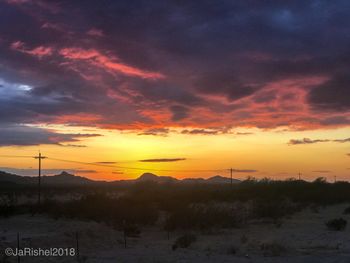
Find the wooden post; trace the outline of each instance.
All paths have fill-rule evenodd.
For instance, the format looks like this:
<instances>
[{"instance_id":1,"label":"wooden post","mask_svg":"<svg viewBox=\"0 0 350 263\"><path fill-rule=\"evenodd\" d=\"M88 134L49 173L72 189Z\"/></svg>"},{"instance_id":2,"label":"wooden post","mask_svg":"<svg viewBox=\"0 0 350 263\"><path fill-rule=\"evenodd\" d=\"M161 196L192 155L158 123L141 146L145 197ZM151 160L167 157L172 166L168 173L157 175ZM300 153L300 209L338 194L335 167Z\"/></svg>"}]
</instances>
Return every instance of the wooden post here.
<instances>
[{"instance_id":1,"label":"wooden post","mask_svg":"<svg viewBox=\"0 0 350 263\"><path fill-rule=\"evenodd\" d=\"M79 243L79 238L78 233L77 231L75 237L76 235L76 253L77 261L78 263L80 258Z\"/></svg>"},{"instance_id":2,"label":"wooden post","mask_svg":"<svg viewBox=\"0 0 350 263\"><path fill-rule=\"evenodd\" d=\"M17 235L17 248L19 252L20 246L20 236L18 232ZM17 262L20 263L20 257L21 256L17 255Z\"/></svg>"},{"instance_id":3,"label":"wooden post","mask_svg":"<svg viewBox=\"0 0 350 263\"><path fill-rule=\"evenodd\" d=\"M126 250L127 246L127 239L126 232L125 228L123 232L124 234L124 247Z\"/></svg>"},{"instance_id":4,"label":"wooden post","mask_svg":"<svg viewBox=\"0 0 350 263\"><path fill-rule=\"evenodd\" d=\"M42 156L41 153L42 152L39 152L39 156L35 156L34 158L39 160L39 164L38 179L38 206L42 205L41 204L41 161L42 159L46 159L47 157Z\"/></svg>"}]
</instances>

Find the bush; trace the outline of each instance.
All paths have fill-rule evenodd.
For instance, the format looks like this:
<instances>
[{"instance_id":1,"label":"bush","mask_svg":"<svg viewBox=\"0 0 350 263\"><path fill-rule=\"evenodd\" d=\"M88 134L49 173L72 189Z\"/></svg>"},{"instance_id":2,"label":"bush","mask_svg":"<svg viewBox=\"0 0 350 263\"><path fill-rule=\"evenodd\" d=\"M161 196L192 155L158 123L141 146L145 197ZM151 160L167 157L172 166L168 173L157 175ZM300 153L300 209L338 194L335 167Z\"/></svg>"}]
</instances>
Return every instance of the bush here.
<instances>
[{"instance_id":1,"label":"bush","mask_svg":"<svg viewBox=\"0 0 350 263\"><path fill-rule=\"evenodd\" d=\"M137 225L131 224L125 224L123 230L126 237L139 237L141 233L141 231Z\"/></svg>"},{"instance_id":2,"label":"bush","mask_svg":"<svg viewBox=\"0 0 350 263\"><path fill-rule=\"evenodd\" d=\"M178 208L171 213L167 218L164 225L165 230L170 231L177 229L194 229L207 230L214 227L233 227L237 226L239 220L238 220L237 216L230 207L222 207L213 205L205 204L207 205L199 204L194 204Z\"/></svg>"},{"instance_id":3,"label":"bush","mask_svg":"<svg viewBox=\"0 0 350 263\"><path fill-rule=\"evenodd\" d=\"M342 231L346 228L347 224L347 221L345 219L341 218L336 218L338 219L333 219L327 222L326 221L326 225L329 230L338 231Z\"/></svg>"},{"instance_id":4,"label":"bush","mask_svg":"<svg viewBox=\"0 0 350 263\"><path fill-rule=\"evenodd\" d=\"M234 246L230 246L227 251L227 253L233 255L237 254L238 249Z\"/></svg>"},{"instance_id":5,"label":"bush","mask_svg":"<svg viewBox=\"0 0 350 263\"><path fill-rule=\"evenodd\" d=\"M173 250L176 250L178 248L186 248L190 247L190 245L196 241L196 236L192 234L186 234L182 236L178 237L172 247Z\"/></svg>"},{"instance_id":6,"label":"bush","mask_svg":"<svg viewBox=\"0 0 350 263\"><path fill-rule=\"evenodd\" d=\"M263 255L266 256L281 256L287 252L287 248L282 245L278 243L272 242L270 243L265 243L261 244L261 247L260 247L263 252Z\"/></svg>"},{"instance_id":7,"label":"bush","mask_svg":"<svg viewBox=\"0 0 350 263\"><path fill-rule=\"evenodd\" d=\"M350 214L350 207L348 207L344 209L343 214L345 215Z\"/></svg>"},{"instance_id":8,"label":"bush","mask_svg":"<svg viewBox=\"0 0 350 263\"><path fill-rule=\"evenodd\" d=\"M55 218L61 216L69 218L75 218L85 220L92 220L98 222L104 222L118 229L123 229L125 221L126 223L134 225L151 225L155 223L158 218L158 211L153 204L145 203L125 198L116 199L105 195L98 195L88 195L83 197L79 200L74 200L61 203L49 202L45 202L41 208L41 212L46 213Z\"/></svg>"}]
</instances>

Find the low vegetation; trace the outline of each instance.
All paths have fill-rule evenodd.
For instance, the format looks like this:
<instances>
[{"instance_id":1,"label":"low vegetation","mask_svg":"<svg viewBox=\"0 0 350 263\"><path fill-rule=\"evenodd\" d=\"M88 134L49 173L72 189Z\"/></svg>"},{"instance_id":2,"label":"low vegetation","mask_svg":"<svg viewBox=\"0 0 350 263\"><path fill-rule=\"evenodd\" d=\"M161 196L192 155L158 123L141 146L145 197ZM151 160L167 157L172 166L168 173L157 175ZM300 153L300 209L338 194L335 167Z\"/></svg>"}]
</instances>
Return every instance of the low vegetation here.
<instances>
[{"instance_id":1,"label":"low vegetation","mask_svg":"<svg viewBox=\"0 0 350 263\"><path fill-rule=\"evenodd\" d=\"M159 223L169 236L172 231L182 230L189 231L194 230L207 231L217 228L231 228L244 226L252 220L263 219L270 219L277 226L281 226L284 218L293 214L306 207L321 207L327 205L344 202L350 202L350 184L346 182L328 183L321 179L313 182L307 182L299 180L273 181L266 179L259 181L251 178L236 185L218 184L214 185L206 184L187 184L142 182L129 185L114 187L76 187L62 188L44 187L42 193L43 201L40 207L35 204L37 189L33 188L23 189L0 190L0 217L7 217L23 213L43 213L57 219L61 217L102 222L121 231L125 231L126 226L141 231L143 227ZM327 222L327 228L337 230L343 230L346 226L346 221L338 219ZM17 200L19 196L31 198L31 203L19 203ZM350 208L346 208L344 214L350 214ZM130 231L130 235L137 235L137 231ZM57 199L57 196L66 197L61 200Z\"/></svg>"},{"instance_id":2,"label":"low vegetation","mask_svg":"<svg viewBox=\"0 0 350 263\"><path fill-rule=\"evenodd\" d=\"M326 225L329 230L337 231L341 231L345 230L345 229L347 225L347 221L345 219L341 218L335 218L337 219L328 220L330 221L326 222Z\"/></svg>"},{"instance_id":3,"label":"low vegetation","mask_svg":"<svg viewBox=\"0 0 350 263\"><path fill-rule=\"evenodd\" d=\"M172 247L173 250L175 250L179 248L189 248L197 239L195 235L191 234L186 234L177 238L175 242Z\"/></svg>"}]
</instances>

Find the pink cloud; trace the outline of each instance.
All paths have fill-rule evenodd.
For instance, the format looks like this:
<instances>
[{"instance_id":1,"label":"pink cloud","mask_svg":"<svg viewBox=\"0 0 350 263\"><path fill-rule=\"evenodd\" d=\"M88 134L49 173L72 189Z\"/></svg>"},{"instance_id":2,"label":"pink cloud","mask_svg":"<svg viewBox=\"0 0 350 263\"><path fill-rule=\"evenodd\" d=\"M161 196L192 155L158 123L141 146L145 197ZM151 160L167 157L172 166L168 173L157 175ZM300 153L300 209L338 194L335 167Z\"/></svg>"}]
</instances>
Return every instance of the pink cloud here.
<instances>
[{"instance_id":1,"label":"pink cloud","mask_svg":"<svg viewBox=\"0 0 350 263\"><path fill-rule=\"evenodd\" d=\"M91 36L98 37L103 37L104 35L104 33L102 32L103 31L95 28L90 29L89 32L88 30L86 34Z\"/></svg>"},{"instance_id":2,"label":"pink cloud","mask_svg":"<svg viewBox=\"0 0 350 263\"><path fill-rule=\"evenodd\" d=\"M130 66L126 64L119 62L117 58L113 56L107 56L94 49L69 48L64 48L59 51L59 54L65 58L74 61L80 61L84 60L90 64L98 67L102 68L110 73L120 73L125 75L132 76L140 77L146 79L157 79L164 78L163 74L157 72L153 72L142 70L138 68Z\"/></svg>"},{"instance_id":3,"label":"pink cloud","mask_svg":"<svg viewBox=\"0 0 350 263\"><path fill-rule=\"evenodd\" d=\"M49 56L52 55L53 51L53 50L51 47L39 46L33 49L26 49L24 43L20 41L16 41L11 44L10 47L13 50L24 53L41 58L45 56Z\"/></svg>"}]
</instances>

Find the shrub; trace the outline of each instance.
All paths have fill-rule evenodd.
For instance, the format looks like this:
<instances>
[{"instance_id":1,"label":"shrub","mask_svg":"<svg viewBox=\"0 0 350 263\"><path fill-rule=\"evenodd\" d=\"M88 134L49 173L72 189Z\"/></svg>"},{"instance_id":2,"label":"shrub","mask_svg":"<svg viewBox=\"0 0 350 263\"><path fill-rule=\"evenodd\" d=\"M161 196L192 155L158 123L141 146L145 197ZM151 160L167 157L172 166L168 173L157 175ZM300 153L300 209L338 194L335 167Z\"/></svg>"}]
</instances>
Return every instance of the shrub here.
<instances>
[{"instance_id":1,"label":"shrub","mask_svg":"<svg viewBox=\"0 0 350 263\"><path fill-rule=\"evenodd\" d=\"M262 246L260 247L263 252L263 255L266 256L281 256L287 252L287 251L286 247L278 243L272 242L268 243L264 243L260 245Z\"/></svg>"},{"instance_id":2,"label":"shrub","mask_svg":"<svg viewBox=\"0 0 350 263\"><path fill-rule=\"evenodd\" d=\"M88 195L83 197L79 200L73 200L61 203L49 202L45 202L41 208L41 212L44 212L56 218L60 216L70 218L74 218L86 220L92 220L98 222L104 222L118 229L122 229L124 226L124 222L128 222L129 224L142 225L151 225L155 223L158 218L158 210L152 204L125 198L112 198L105 195L98 195Z\"/></svg>"},{"instance_id":3,"label":"shrub","mask_svg":"<svg viewBox=\"0 0 350 263\"><path fill-rule=\"evenodd\" d=\"M347 221L345 219L341 218L336 218L338 219L333 219L326 222L326 225L329 230L337 231L341 231L345 229L347 225Z\"/></svg>"},{"instance_id":4,"label":"shrub","mask_svg":"<svg viewBox=\"0 0 350 263\"><path fill-rule=\"evenodd\" d=\"M234 246L230 246L227 251L227 253L233 255L237 254L237 248Z\"/></svg>"},{"instance_id":5,"label":"shrub","mask_svg":"<svg viewBox=\"0 0 350 263\"><path fill-rule=\"evenodd\" d=\"M167 218L164 225L165 230L170 231L177 229L198 229L205 230L209 229L213 227L233 227L237 226L238 222L237 215L233 212L231 208L225 207L221 207L213 205L205 204L194 204L178 208L171 213Z\"/></svg>"},{"instance_id":6,"label":"shrub","mask_svg":"<svg viewBox=\"0 0 350 263\"><path fill-rule=\"evenodd\" d=\"M125 236L130 237L139 237L141 233L141 231L137 225L131 224L125 224L123 229Z\"/></svg>"},{"instance_id":7,"label":"shrub","mask_svg":"<svg viewBox=\"0 0 350 263\"><path fill-rule=\"evenodd\" d=\"M186 248L191 247L189 246L197 240L196 236L192 234L186 234L182 236L178 237L172 247L173 250L176 250L178 248Z\"/></svg>"},{"instance_id":8,"label":"shrub","mask_svg":"<svg viewBox=\"0 0 350 263\"><path fill-rule=\"evenodd\" d=\"M344 209L343 213L344 215L349 214L350 214L350 207L348 207Z\"/></svg>"}]
</instances>

